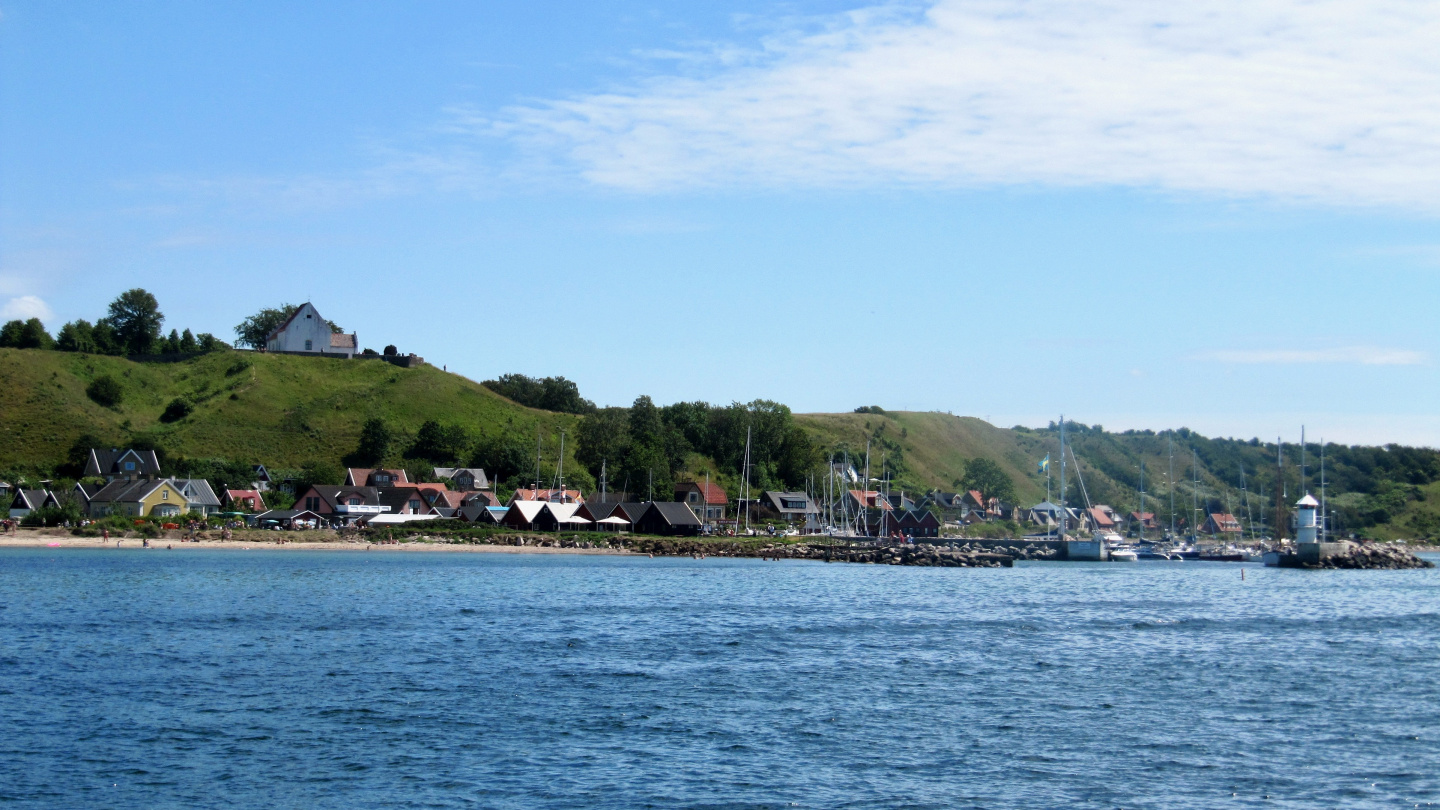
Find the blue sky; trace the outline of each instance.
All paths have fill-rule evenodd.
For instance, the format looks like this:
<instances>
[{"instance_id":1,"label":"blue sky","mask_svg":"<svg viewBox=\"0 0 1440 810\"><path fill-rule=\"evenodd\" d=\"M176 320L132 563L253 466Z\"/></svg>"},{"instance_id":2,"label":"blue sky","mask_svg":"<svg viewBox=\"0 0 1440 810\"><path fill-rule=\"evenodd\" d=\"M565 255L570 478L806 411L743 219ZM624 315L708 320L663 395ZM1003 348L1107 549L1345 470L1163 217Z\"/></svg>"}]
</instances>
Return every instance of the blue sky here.
<instances>
[{"instance_id":1,"label":"blue sky","mask_svg":"<svg viewBox=\"0 0 1440 810\"><path fill-rule=\"evenodd\" d=\"M1440 9L1390 2L1136 4L997 0L861 6L836 2L643 3L0 3L0 308L5 318L40 315L53 330L72 318L96 319L117 292L139 285L158 293L168 324L233 338L233 325L260 307L307 299L376 350L390 342L477 380L508 372L569 376L596 402L779 399L799 411L848 410L860 404L981 416L999 424L1042 424L1060 413L1111 428L1188 426L1210 434L1325 439L1439 445L1436 304L1440 297Z\"/></svg>"}]
</instances>

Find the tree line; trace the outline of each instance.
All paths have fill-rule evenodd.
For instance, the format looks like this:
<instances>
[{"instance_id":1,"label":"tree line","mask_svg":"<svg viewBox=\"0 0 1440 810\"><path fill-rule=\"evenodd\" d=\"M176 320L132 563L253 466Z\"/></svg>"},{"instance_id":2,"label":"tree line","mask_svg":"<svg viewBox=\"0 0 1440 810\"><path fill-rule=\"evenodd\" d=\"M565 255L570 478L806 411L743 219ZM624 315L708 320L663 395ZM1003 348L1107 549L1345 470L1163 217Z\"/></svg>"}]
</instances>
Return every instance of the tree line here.
<instances>
[{"instance_id":1,"label":"tree line","mask_svg":"<svg viewBox=\"0 0 1440 810\"><path fill-rule=\"evenodd\" d=\"M144 289L135 288L121 294L109 304L106 315L95 322L79 319L64 324L53 339L38 318L8 321L0 329L0 347L27 349L42 349L110 355L206 353L230 348L210 333L195 334L189 329L171 330L168 336L163 335L162 329L165 319L154 296Z\"/></svg>"}]
</instances>

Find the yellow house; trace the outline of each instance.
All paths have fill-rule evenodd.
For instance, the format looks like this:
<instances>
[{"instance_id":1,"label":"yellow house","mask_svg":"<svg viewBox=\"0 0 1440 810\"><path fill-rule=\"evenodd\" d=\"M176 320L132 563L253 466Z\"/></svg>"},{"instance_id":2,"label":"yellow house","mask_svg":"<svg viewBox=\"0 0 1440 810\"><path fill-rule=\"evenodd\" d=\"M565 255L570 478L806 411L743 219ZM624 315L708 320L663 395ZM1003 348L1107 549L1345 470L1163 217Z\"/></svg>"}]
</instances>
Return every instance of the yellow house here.
<instances>
[{"instance_id":1,"label":"yellow house","mask_svg":"<svg viewBox=\"0 0 1440 810\"><path fill-rule=\"evenodd\" d=\"M103 517L109 515L155 516L164 517L178 516L188 511L186 496L172 481L162 480L118 480L110 483L94 494L89 501L88 511L89 517Z\"/></svg>"}]
</instances>

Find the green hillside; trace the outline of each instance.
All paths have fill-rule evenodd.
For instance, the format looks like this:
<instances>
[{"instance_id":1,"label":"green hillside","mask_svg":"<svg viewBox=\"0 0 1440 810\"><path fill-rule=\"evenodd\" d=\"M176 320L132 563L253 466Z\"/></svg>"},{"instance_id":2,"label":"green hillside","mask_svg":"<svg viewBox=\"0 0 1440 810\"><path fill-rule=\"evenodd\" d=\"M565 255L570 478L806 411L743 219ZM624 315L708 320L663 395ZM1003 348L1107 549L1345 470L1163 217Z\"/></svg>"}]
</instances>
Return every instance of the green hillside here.
<instances>
[{"instance_id":1,"label":"green hillside","mask_svg":"<svg viewBox=\"0 0 1440 810\"><path fill-rule=\"evenodd\" d=\"M561 428L572 428L577 417L524 408L470 380L426 365L408 370L379 360L354 361L243 352L219 352L176 363L137 363L118 357L34 350L0 349L0 470L44 469L63 462L72 443L87 433L120 447L139 437L154 441L171 455L198 458L219 457L264 463L276 467L295 467L317 459L336 461L355 448L363 421L373 417L385 420L397 434L397 446L406 443L427 419L462 426L474 437L503 427L532 437L540 427L550 443ZM103 374L120 382L124 398L116 407L103 407L87 397L86 386ZM194 403L191 415L169 424L160 420L168 404L178 397Z\"/></svg>"},{"instance_id":2,"label":"green hillside","mask_svg":"<svg viewBox=\"0 0 1440 810\"><path fill-rule=\"evenodd\" d=\"M543 440L542 480L549 480L563 429L570 437L565 448L567 481L589 490L595 483L576 461L583 417L524 407L473 381L427 366L407 370L379 360L351 360L222 351L175 363L137 363L118 357L27 349L0 349L0 475L53 476L83 435L113 446L137 445L161 447L171 458L219 459L291 469L316 461L334 464L355 449L365 420L382 419L395 435L386 463L396 464L427 419L456 428L464 439L456 461L479 463L492 470L502 466L527 483L533 469L537 431ZM1111 432L1076 424L1069 434L1083 480L1071 463L1067 499L1071 504L1106 503L1122 512L1139 509L1140 466L1146 469L1147 510L1180 529L1210 511L1229 511L1263 531L1274 518L1277 488L1292 503L1301 491L1298 446L1285 445L1286 468L1276 471L1274 443L1206 438L1188 430ZM1058 433L1053 429L999 428L975 418L940 413L884 412L796 415L793 422L809 435L818 459L846 452L859 470L869 441L872 477L888 471L894 488L918 496L932 489L958 491L974 459L991 459L1014 483L1017 502L1030 505L1046 495L1046 478L1035 466L1047 453L1058 463ZM1384 538L1440 538L1440 452L1420 448L1327 446L1329 501L1338 528ZM687 453L677 479L710 477L736 494L742 438L717 444L718 451L735 444L733 460L722 463L696 452ZM85 390L102 375L118 381L122 400L111 408L96 403ZM823 487L823 464L792 476L787 485ZM1318 491L1318 445L1309 445L1304 489ZM176 399L192 404L188 414L168 422L161 418ZM611 489L625 485L612 464ZM1058 465L1054 465L1054 498L1059 499Z\"/></svg>"}]
</instances>

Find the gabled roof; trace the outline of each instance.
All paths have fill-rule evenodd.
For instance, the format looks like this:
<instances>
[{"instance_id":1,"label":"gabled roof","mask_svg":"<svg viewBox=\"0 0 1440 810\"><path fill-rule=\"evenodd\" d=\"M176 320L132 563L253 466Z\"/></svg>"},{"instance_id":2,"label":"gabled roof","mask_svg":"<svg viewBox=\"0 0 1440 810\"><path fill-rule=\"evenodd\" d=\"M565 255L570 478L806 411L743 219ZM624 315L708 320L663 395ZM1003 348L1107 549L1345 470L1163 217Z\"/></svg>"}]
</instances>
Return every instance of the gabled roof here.
<instances>
[{"instance_id":1,"label":"gabled roof","mask_svg":"<svg viewBox=\"0 0 1440 810\"><path fill-rule=\"evenodd\" d=\"M10 508L36 510L46 505L47 500L53 500L53 494L47 490L18 488L15 495Z\"/></svg>"},{"instance_id":2,"label":"gabled roof","mask_svg":"<svg viewBox=\"0 0 1440 810\"><path fill-rule=\"evenodd\" d=\"M1296 506L1303 507L1318 507L1319 505L1318 501L1311 495L1307 493L1296 503Z\"/></svg>"},{"instance_id":3,"label":"gabled roof","mask_svg":"<svg viewBox=\"0 0 1440 810\"><path fill-rule=\"evenodd\" d=\"M576 513L593 521L598 521L610 516L620 505L616 503L587 502L580 505L580 510Z\"/></svg>"},{"instance_id":4,"label":"gabled roof","mask_svg":"<svg viewBox=\"0 0 1440 810\"><path fill-rule=\"evenodd\" d=\"M651 502L648 509L644 512L641 521L653 514L666 524L672 526L697 526L702 523L688 505L682 502Z\"/></svg>"},{"instance_id":5,"label":"gabled roof","mask_svg":"<svg viewBox=\"0 0 1440 810\"><path fill-rule=\"evenodd\" d=\"M701 493L707 505L724 505L728 503L728 499L726 493L718 484L694 481L676 483L675 488L676 492L696 490Z\"/></svg>"},{"instance_id":6,"label":"gabled roof","mask_svg":"<svg viewBox=\"0 0 1440 810\"><path fill-rule=\"evenodd\" d=\"M619 514L632 522L637 521L645 512L649 504L646 502L623 502L613 505L611 512L611 516Z\"/></svg>"},{"instance_id":7,"label":"gabled roof","mask_svg":"<svg viewBox=\"0 0 1440 810\"><path fill-rule=\"evenodd\" d=\"M330 346L333 348L348 348L352 349L356 348L356 337L354 334L332 333L330 336Z\"/></svg>"},{"instance_id":8,"label":"gabled roof","mask_svg":"<svg viewBox=\"0 0 1440 810\"><path fill-rule=\"evenodd\" d=\"M340 503L341 499L348 501L350 497L356 496L360 497L364 505L380 505L379 492L378 488L363 486L331 485L313 485L310 489L298 494L303 498L312 492L333 508Z\"/></svg>"},{"instance_id":9,"label":"gabled roof","mask_svg":"<svg viewBox=\"0 0 1440 810\"><path fill-rule=\"evenodd\" d=\"M375 488L378 495L379 503L391 507L390 514L398 514L408 507L411 500L419 500L421 507L417 513L424 513L430 511L431 505L420 488L413 485L408 486L386 487Z\"/></svg>"},{"instance_id":10,"label":"gabled roof","mask_svg":"<svg viewBox=\"0 0 1440 810\"><path fill-rule=\"evenodd\" d=\"M160 488L167 486L173 489L183 497L185 496L178 486L168 479L131 481L124 479L117 479L98 490L91 498L91 502L108 503L138 503Z\"/></svg>"},{"instance_id":11,"label":"gabled roof","mask_svg":"<svg viewBox=\"0 0 1440 810\"><path fill-rule=\"evenodd\" d=\"M113 449L104 449L92 448L89 453L84 473L86 477L133 474L142 475L158 475L161 470L155 450ZM134 470L127 470L122 467L126 461L135 463Z\"/></svg>"},{"instance_id":12,"label":"gabled roof","mask_svg":"<svg viewBox=\"0 0 1440 810\"><path fill-rule=\"evenodd\" d=\"M818 509L805 492L777 492L767 491L762 494L762 501L767 501L770 508L782 514L794 514L798 515L819 513ZM801 505L795 506L787 506L786 504L797 502Z\"/></svg>"},{"instance_id":13,"label":"gabled roof","mask_svg":"<svg viewBox=\"0 0 1440 810\"><path fill-rule=\"evenodd\" d=\"M1097 527L1101 528L1114 526L1115 522L1109 515L1104 507L1100 506L1096 506L1086 510L1086 512Z\"/></svg>"},{"instance_id":14,"label":"gabled roof","mask_svg":"<svg viewBox=\"0 0 1440 810\"><path fill-rule=\"evenodd\" d=\"M225 491L225 498L226 502L231 503L248 499L253 499L254 508L264 509L265 505L262 495L259 491L253 490L238 490L230 489Z\"/></svg>"},{"instance_id":15,"label":"gabled roof","mask_svg":"<svg viewBox=\"0 0 1440 810\"><path fill-rule=\"evenodd\" d=\"M526 500L512 501L507 517L511 514L518 515L524 522L529 523L533 522L538 515L543 511L547 503L546 501Z\"/></svg>"},{"instance_id":16,"label":"gabled roof","mask_svg":"<svg viewBox=\"0 0 1440 810\"><path fill-rule=\"evenodd\" d=\"M220 506L220 502L207 479L189 479L171 478L171 482L184 494L188 503L216 507Z\"/></svg>"},{"instance_id":17,"label":"gabled roof","mask_svg":"<svg viewBox=\"0 0 1440 810\"><path fill-rule=\"evenodd\" d=\"M407 485L411 483L405 470L401 469L367 468L347 468L346 484L352 486L373 486L370 479L375 472L383 472L391 474L394 478L394 485Z\"/></svg>"},{"instance_id":18,"label":"gabled roof","mask_svg":"<svg viewBox=\"0 0 1440 810\"><path fill-rule=\"evenodd\" d=\"M879 491L863 490L848 490L849 496L863 506L867 508L878 508L887 511L893 511L893 507L888 501L881 497Z\"/></svg>"},{"instance_id":19,"label":"gabled roof","mask_svg":"<svg viewBox=\"0 0 1440 810\"><path fill-rule=\"evenodd\" d=\"M477 487L484 488L489 486L489 481L483 468L459 468L437 467L434 470L436 476L448 479L453 479L458 475L462 473L468 472L473 478Z\"/></svg>"}]
</instances>

